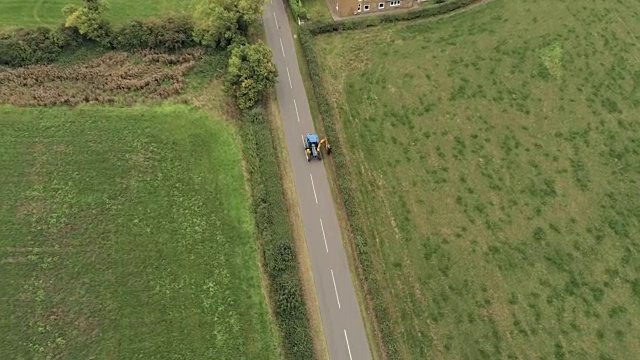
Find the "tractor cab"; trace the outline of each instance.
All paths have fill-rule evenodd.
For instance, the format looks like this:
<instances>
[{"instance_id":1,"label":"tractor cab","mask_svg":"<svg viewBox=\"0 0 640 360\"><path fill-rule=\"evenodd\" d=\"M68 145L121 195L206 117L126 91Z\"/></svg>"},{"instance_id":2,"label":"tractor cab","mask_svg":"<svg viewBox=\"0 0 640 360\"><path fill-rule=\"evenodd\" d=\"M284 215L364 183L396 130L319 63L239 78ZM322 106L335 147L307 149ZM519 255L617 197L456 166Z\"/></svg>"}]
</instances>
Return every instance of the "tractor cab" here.
<instances>
[{"instance_id":1,"label":"tractor cab","mask_svg":"<svg viewBox=\"0 0 640 360\"><path fill-rule=\"evenodd\" d=\"M318 135L309 133L305 138L304 144L305 146L305 153L308 161L314 158L321 160L319 149L319 143L320 141Z\"/></svg>"}]
</instances>

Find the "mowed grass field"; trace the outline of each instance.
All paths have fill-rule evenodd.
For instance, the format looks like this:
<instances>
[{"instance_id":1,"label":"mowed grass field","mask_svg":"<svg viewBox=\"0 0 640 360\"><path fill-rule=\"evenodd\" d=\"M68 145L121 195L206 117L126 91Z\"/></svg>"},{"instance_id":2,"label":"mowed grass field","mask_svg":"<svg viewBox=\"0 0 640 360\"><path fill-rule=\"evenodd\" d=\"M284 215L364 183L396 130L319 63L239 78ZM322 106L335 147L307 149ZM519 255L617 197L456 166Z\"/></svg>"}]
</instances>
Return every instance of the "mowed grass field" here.
<instances>
[{"instance_id":1,"label":"mowed grass field","mask_svg":"<svg viewBox=\"0 0 640 360\"><path fill-rule=\"evenodd\" d=\"M61 24L64 20L62 10L66 4L82 5L83 0L0 0L0 27L20 27L53 26ZM146 0L140 1L106 0L110 7L107 14L111 21L117 23L132 19L144 18L175 13L189 12L192 2L185 0L160 0L154 1Z\"/></svg>"},{"instance_id":2,"label":"mowed grass field","mask_svg":"<svg viewBox=\"0 0 640 360\"><path fill-rule=\"evenodd\" d=\"M277 359L279 352L261 287L254 228L238 136L231 125L185 106L166 105L157 107L110 108L84 105L73 109L0 107L0 273L0 359L26 358L211 359Z\"/></svg>"},{"instance_id":3,"label":"mowed grass field","mask_svg":"<svg viewBox=\"0 0 640 360\"><path fill-rule=\"evenodd\" d=\"M372 295L387 308L391 335L384 344L406 359L640 359L640 84L640 4L636 1L494 1L463 13L435 21L400 23L359 31L319 36L314 42L327 86L338 110L340 133L344 137L358 217L350 219L363 229L373 261L374 274L383 291Z\"/></svg>"},{"instance_id":4,"label":"mowed grass field","mask_svg":"<svg viewBox=\"0 0 640 360\"><path fill-rule=\"evenodd\" d=\"M302 3L307 12L309 19L307 20L311 22L324 21L331 21L332 17L330 12L327 6L326 0L303 0Z\"/></svg>"}]
</instances>

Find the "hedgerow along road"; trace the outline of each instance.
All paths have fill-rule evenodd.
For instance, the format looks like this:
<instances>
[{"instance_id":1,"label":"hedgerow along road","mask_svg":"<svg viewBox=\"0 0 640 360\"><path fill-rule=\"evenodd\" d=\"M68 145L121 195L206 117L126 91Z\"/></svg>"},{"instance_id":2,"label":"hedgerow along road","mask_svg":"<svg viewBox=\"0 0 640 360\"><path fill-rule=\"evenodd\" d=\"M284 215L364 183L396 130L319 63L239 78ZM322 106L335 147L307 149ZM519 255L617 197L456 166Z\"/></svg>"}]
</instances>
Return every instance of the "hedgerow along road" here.
<instances>
[{"instance_id":1,"label":"hedgerow along road","mask_svg":"<svg viewBox=\"0 0 640 360\"><path fill-rule=\"evenodd\" d=\"M273 59L279 74L276 89L277 98L281 113L287 146L289 152L309 256L319 304L323 328L327 343L330 360L368 360L372 358L345 251L325 168L322 161L307 161L304 151L303 140L307 133L315 133L306 93L303 84L296 55L291 29L284 5L281 0L270 0L266 5L263 20L268 45L273 53Z\"/></svg>"}]
</instances>

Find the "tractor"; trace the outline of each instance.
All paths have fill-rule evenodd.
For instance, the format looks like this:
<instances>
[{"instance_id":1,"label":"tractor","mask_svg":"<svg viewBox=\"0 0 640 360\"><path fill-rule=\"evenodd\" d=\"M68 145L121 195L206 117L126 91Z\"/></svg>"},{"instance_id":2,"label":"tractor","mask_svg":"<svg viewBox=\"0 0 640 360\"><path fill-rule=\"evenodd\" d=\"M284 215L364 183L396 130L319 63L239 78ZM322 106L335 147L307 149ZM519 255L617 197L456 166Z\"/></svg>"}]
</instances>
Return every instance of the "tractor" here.
<instances>
[{"instance_id":1,"label":"tractor","mask_svg":"<svg viewBox=\"0 0 640 360\"><path fill-rule=\"evenodd\" d=\"M319 139L318 135L309 133L304 140L304 144L307 161L311 161L312 158L317 158L315 159L321 160L321 148L324 143L327 149L327 154L330 154L331 148L328 142L327 138Z\"/></svg>"}]
</instances>

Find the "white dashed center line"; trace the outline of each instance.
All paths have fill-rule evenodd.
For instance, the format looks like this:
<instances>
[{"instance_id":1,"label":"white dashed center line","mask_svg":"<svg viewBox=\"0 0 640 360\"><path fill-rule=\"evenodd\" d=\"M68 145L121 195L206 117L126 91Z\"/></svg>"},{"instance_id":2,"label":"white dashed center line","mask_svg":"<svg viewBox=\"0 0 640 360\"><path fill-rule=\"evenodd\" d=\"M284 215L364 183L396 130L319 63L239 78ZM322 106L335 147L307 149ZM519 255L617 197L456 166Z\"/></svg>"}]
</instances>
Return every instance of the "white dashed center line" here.
<instances>
[{"instance_id":1,"label":"white dashed center line","mask_svg":"<svg viewBox=\"0 0 640 360\"><path fill-rule=\"evenodd\" d=\"M348 348L349 356L350 360L352 360L352 356L351 353L348 339L346 329L344 329L344 333L346 342Z\"/></svg>"},{"instance_id":2,"label":"white dashed center line","mask_svg":"<svg viewBox=\"0 0 640 360\"><path fill-rule=\"evenodd\" d=\"M325 233L323 225L322 219L320 219L321 228L324 241L326 250L327 254L328 252L328 247L325 235Z\"/></svg>"},{"instance_id":3,"label":"white dashed center line","mask_svg":"<svg viewBox=\"0 0 640 360\"><path fill-rule=\"evenodd\" d=\"M311 182L314 194L316 204L318 204L317 196L314 184L312 175L310 173Z\"/></svg>"},{"instance_id":4,"label":"white dashed center line","mask_svg":"<svg viewBox=\"0 0 640 360\"><path fill-rule=\"evenodd\" d=\"M291 90L292 88L292 84L290 74L288 67L286 67L288 78L290 85ZM283 49L283 53L284 55L284 51Z\"/></svg>"},{"instance_id":5,"label":"white dashed center line","mask_svg":"<svg viewBox=\"0 0 640 360\"><path fill-rule=\"evenodd\" d=\"M297 121L300 122L300 119L297 106L296 100L294 98L294 102L295 112L296 110Z\"/></svg>"},{"instance_id":6,"label":"white dashed center line","mask_svg":"<svg viewBox=\"0 0 640 360\"><path fill-rule=\"evenodd\" d=\"M281 48L283 55L283 57L286 57L282 41L282 40L280 37L280 42ZM288 67L287 70L288 72Z\"/></svg>"},{"instance_id":7,"label":"white dashed center line","mask_svg":"<svg viewBox=\"0 0 640 360\"><path fill-rule=\"evenodd\" d=\"M337 290L337 286L336 285L334 276L333 271L331 268L331 272L334 288L336 295L337 301L339 308L341 307Z\"/></svg>"}]
</instances>

